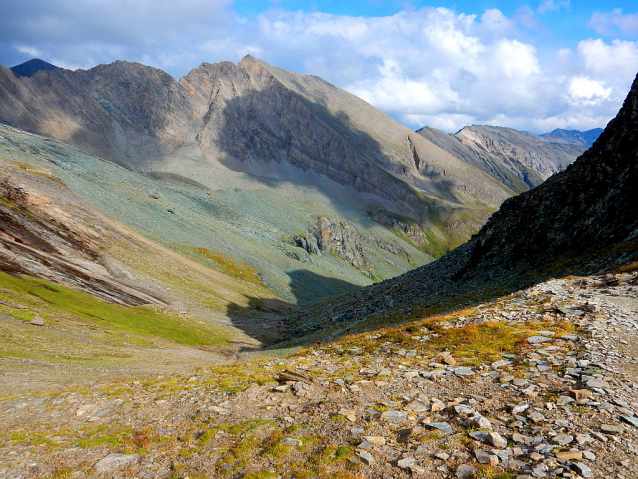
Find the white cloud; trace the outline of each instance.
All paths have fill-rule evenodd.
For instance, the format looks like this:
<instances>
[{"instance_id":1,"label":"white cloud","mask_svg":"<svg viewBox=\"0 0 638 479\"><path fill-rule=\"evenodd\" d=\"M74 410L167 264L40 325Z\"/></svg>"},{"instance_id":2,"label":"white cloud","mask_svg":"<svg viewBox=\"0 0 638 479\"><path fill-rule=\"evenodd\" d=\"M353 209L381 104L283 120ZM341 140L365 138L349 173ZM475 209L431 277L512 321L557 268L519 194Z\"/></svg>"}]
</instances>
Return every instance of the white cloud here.
<instances>
[{"instance_id":1,"label":"white cloud","mask_svg":"<svg viewBox=\"0 0 638 479\"><path fill-rule=\"evenodd\" d=\"M3 2L0 20L0 49L26 53L27 49L36 52L46 60L64 66L91 67L98 63L106 63L121 59L132 61L148 60L159 68L170 68L181 62L177 57L182 56L188 61L193 45L205 38L222 38L229 35L237 22L236 16L229 8L233 0L187 0L180 2L168 0L21 0L17 2Z\"/></svg>"},{"instance_id":2,"label":"white cloud","mask_svg":"<svg viewBox=\"0 0 638 479\"><path fill-rule=\"evenodd\" d=\"M555 2L554 0L544 0L541 4L537 9L538 13L543 14L549 11L553 11L557 10L561 8L568 7L571 3L567 0Z\"/></svg>"},{"instance_id":3,"label":"white cloud","mask_svg":"<svg viewBox=\"0 0 638 479\"><path fill-rule=\"evenodd\" d=\"M622 10L618 8L608 13L594 12L588 24L598 35L615 35L619 33L626 35L635 36L638 32L638 13L628 14L622 14Z\"/></svg>"},{"instance_id":4,"label":"white cloud","mask_svg":"<svg viewBox=\"0 0 638 479\"><path fill-rule=\"evenodd\" d=\"M577 49L579 57L583 64L585 73L593 78L603 80L612 83L617 79L623 81L629 77L633 78L638 70L638 42L634 42L615 40L608 44L599 39L593 40L580 41Z\"/></svg>"},{"instance_id":5,"label":"white cloud","mask_svg":"<svg viewBox=\"0 0 638 479\"><path fill-rule=\"evenodd\" d=\"M612 92L612 88L605 88L602 82L584 77L575 77L569 82L569 86L567 92L568 96L571 97L571 101L577 105L582 104L590 105L599 103L609 98Z\"/></svg>"},{"instance_id":6,"label":"white cloud","mask_svg":"<svg viewBox=\"0 0 638 479\"><path fill-rule=\"evenodd\" d=\"M542 1L536 11L524 6L511 18L494 8L477 15L464 15L445 8L410 9L391 16L370 18L268 9L255 19L239 18L230 8L232 0L141 0L137 3L126 0L101 1L97 0L24 0L12 3L0 20L0 52L10 50L40 57L60 66L84 68L121 59L144 62L180 77L203 62L236 61L248 53L285 69L319 76L350 91L415 129L427 125L453 132L470 123L493 124L540 132L562 127L585 129L603 125L617 112L638 69L638 43L616 40L609 42L593 39L580 42L576 48L555 50L530 43L526 32L544 28L537 18L542 13L568 6L566 1ZM630 29L632 17L615 10L605 20L616 28Z\"/></svg>"},{"instance_id":7,"label":"white cloud","mask_svg":"<svg viewBox=\"0 0 638 479\"><path fill-rule=\"evenodd\" d=\"M576 50L562 49L554 55L551 62L542 63L536 47L519 39L515 21L496 10L488 10L482 16L460 15L450 10L429 8L382 18L356 18L314 13L309 14L272 11L260 16L261 42L267 61L280 65L290 58L305 57L304 72L321 76L357 95L413 128L429 125L453 132L468 123L489 123L541 132L559 127L588 128L603 125L616 113L638 68L638 55L632 42L605 43L599 40L581 42Z\"/></svg>"}]
</instances>

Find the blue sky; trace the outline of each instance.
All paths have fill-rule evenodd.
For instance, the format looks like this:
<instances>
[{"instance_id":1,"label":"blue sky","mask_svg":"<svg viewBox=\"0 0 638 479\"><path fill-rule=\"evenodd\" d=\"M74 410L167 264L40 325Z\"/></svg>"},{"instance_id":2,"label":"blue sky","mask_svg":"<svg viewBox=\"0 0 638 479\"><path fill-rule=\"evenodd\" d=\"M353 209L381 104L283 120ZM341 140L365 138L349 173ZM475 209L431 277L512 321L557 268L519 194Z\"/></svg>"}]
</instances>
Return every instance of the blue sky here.
<instances>
[{"instance_id":1,"label":"blue sky","mask_svg":"<svg viewBox=\"0 0 638 479\"><path fill-rule=\"evenodd\" d=\"M163 69L178 79L203 62L238 61L248 53L287 70L316 75L360 97L413 129L429 125L451 133L468 124L493 124L541 133L557 128L586 129L603 126L616 114L638 70L638 6L635 1L543 0L427 2L423 1L259 0L61 0L0 0L0 65L12 66L35 56L68 69L87 68L117 60L136 61Z\"/></svg>"}]
</instances>

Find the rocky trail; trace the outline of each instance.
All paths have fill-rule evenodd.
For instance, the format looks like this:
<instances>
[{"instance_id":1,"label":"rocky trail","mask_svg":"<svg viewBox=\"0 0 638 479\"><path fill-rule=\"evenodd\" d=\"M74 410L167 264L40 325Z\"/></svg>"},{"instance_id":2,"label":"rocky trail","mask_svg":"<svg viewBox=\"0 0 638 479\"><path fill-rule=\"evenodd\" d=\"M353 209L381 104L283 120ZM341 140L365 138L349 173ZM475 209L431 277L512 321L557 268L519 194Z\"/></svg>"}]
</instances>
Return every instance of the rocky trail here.
<instances>
[{"instance_id":1,"label":"rocky trail","mask_svg":"<svg viewBox=\"0 0 638 479\"><path fill-rule=\"evenodd\" d=\"M192 373L86 385L61 391L0 398L0 479L109 477L166 478L226 477L231 478L451 478L638 478L638 276L634 272L607 276L552 280L489 303L395 327L358 334L309 348L287 357L197 369Z\"/></svg>"}]
</instances>

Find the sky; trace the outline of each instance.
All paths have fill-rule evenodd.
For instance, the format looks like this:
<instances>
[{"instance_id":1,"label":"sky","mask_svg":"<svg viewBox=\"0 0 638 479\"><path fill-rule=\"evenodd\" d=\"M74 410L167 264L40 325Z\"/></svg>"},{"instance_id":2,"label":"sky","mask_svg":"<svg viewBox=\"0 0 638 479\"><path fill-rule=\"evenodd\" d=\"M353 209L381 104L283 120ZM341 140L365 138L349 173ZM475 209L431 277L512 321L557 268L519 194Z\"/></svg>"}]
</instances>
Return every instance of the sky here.
<instances>
[{"instance_id":1,"label":"sky","mask_svg":"<svg viewBox=\"0 0 638 479\"><path fill-rule=\"evenodd\" d=\"M604 126L616 115L638 71L638 2L626 0L465 0L451 1L239 0L0 0L0 64L9 67L36 57L68 69L86 68L119 60L134 61L163 69L178 79L203 62L238 61L248 53L273 65L298 73L316 75L360 97L412 129L429 126L453 133L468 124L489 124L542 133L558 128L585 130Z\"/></svg>"}]
</instances>

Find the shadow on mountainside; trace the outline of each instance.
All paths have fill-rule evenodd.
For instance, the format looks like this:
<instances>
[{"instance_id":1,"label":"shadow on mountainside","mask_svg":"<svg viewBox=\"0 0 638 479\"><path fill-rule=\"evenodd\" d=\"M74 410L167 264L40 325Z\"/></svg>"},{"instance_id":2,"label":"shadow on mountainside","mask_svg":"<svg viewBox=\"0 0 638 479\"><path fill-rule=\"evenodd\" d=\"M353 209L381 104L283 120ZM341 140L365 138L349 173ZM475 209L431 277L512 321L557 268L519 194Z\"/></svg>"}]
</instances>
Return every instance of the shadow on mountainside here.
<instances>
[{"instance_id":1,"label":"shadow on mountainside","mask_svg":"<svg viewBox=\"0 0 638 479\"><path fill-rule=\"evenodd\" d=\"M638 142L638 76L618 116L611 121L594 145L564 171L554 175L538 187L507 200L472 239L436 261L392 279L365 288L353 295L345 295L325 301L294 314L290 320L289 335L309 341L318 335L332 339L349 332L372 329L422 318L427 315L477 304L556 277L571 275L591 275L638 264Z\"/></svg>"},{"instance_id":2,"label":"shadow on mountainside","mask_svg":"<svg viewBox=\"0 0 638 479\"><path fill-rule=\"evenodd\" d=\"M318 302L327 297L354 291L362 287L339 279L323 276L308 270L296 270L287 273L290 279L289 285L292 292L295 297L296 305L276 298L268 299L246 296L247 305L240 305L231 302L227 308L227 313L233 325L266 346L280 342L284 337L284 332L288 328L287 317L303 307L309 306Z\"/></svg>"},{"instance_id":3,"label":"shadow on mountainside","mask_svg":"<svg viewBox=\"0 0 638 479\"><path fill-rule=\"evenodd\" d=\"M312 101L276 83L266 89L245 91L229 100L211 105L200 138L201 147L207 149L206 139L211 129L224 132L215 139L214 148L223 154L220 161L230 169L251 174L257 180L269 185L273 178L314 186L327 193L336 208L342 208L337 199L363 212L367 209L365 203L374 202L381 206L386 200L407 205L425 219L427 211L407 184L388 173L380 174L383 165L390 165L379 141L354 125L347 113L333 109L328 98ZM379 197L376 202L371 195Z\"/></svg>"}]
</instances>

